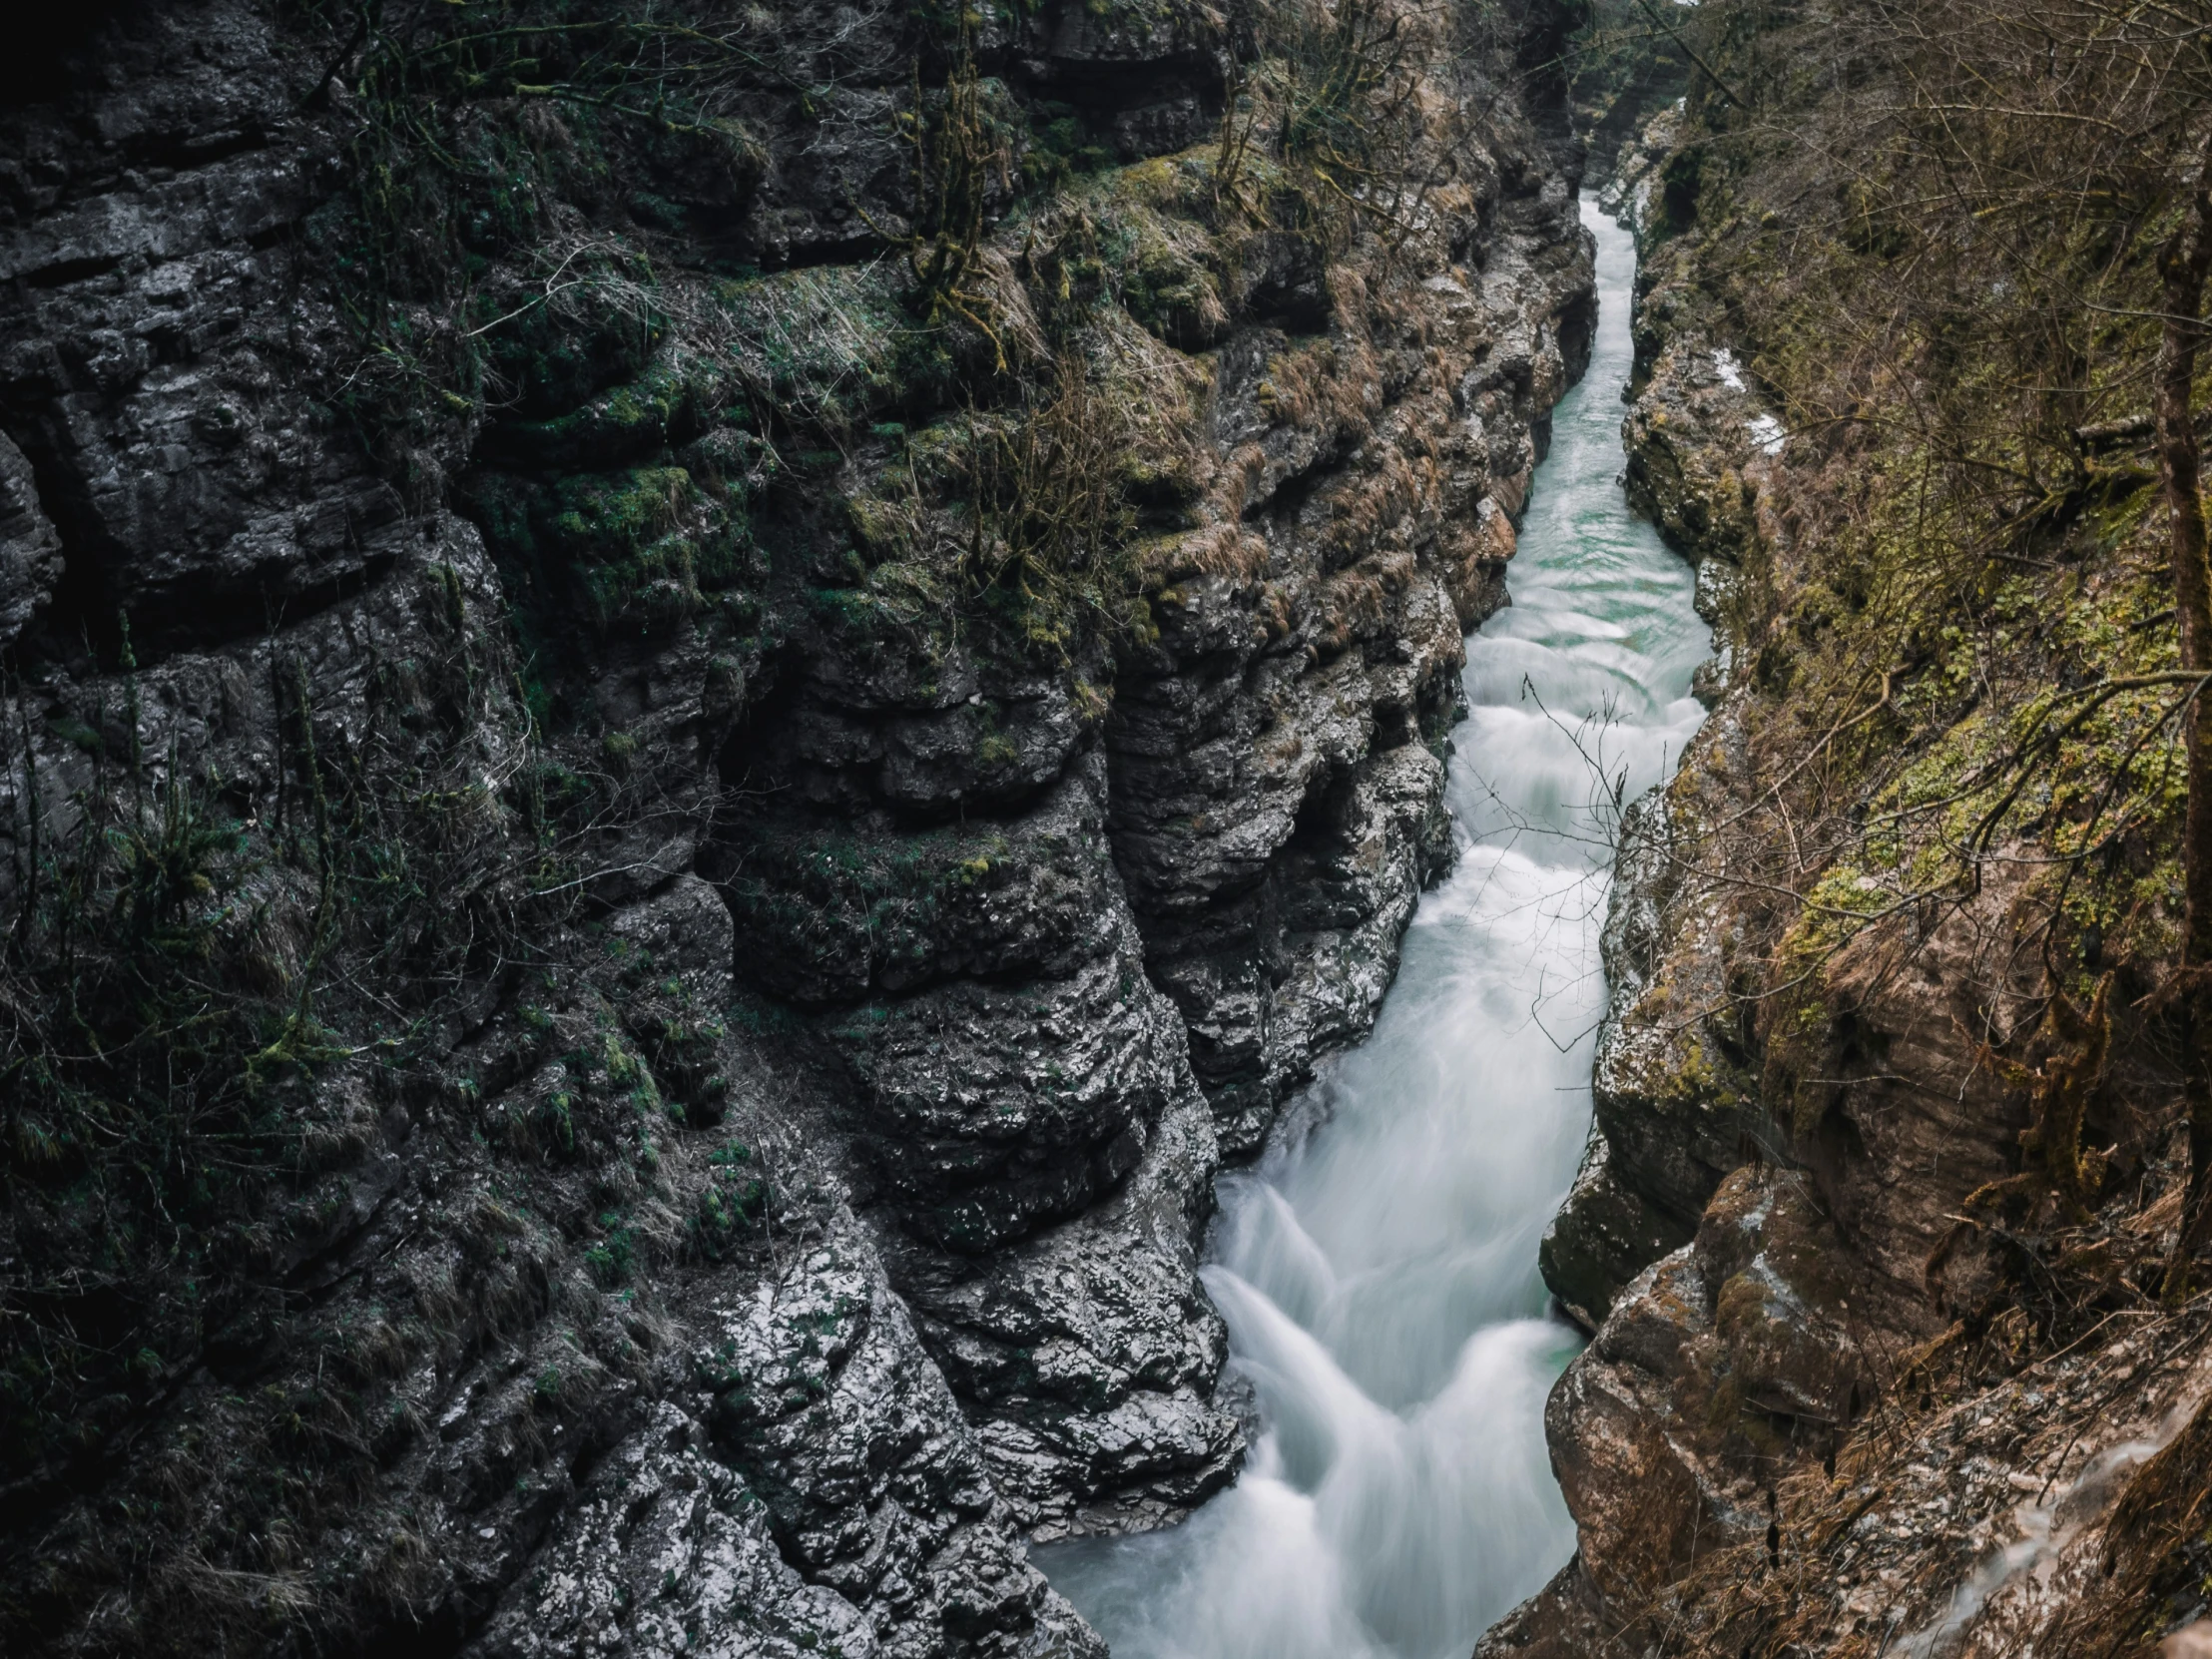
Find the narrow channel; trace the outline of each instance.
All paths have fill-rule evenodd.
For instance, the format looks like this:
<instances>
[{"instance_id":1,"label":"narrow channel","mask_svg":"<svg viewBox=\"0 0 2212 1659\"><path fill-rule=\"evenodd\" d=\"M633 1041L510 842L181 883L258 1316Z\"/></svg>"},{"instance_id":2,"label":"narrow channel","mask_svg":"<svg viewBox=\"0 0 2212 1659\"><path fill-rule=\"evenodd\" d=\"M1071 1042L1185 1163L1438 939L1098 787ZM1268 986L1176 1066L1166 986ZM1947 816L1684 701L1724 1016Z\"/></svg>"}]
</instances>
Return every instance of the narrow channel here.
<instances>
[{"instance_id":1,"label":"narrow channel","mask_svg":"<svg viewBox=\"0 0 2212 1659\"><path fill-rule=\"evenodd\" d=\"M1126 1659L1464 1659L1482 1630L1566 1561L1574 1536L1549 1468L1541 1424L1544 1397L1579 1339L1550 1317L1535 1265L1539 1236L1573 1178L1589 1122L1592 1046L1605 995L1598 947L1610 880L1608 781L1625 773L1625 800L1664 778L1703 714L1688 690L1708 637L1692 606L1693 574L1629 508L1621 486L1621 393L1629 373L1633 241L1585 199L1581 217L1597 238L1598 326L1589 371L1559 404L1509 577L1514 602L1469 638L1464 684L1471 717L1457 730L1447 789L1463 841L1455 873L1420 902L1377 1029L1292 1107L1258 1164L1224 1178L1205 1280L1231 1331L1233 1365L1255 1387L1262 1429L1240 1481L1178 1527L1135 1537L1073 1540L1036 1550L1037 1563Z\"/></svg>"}]
</instances>

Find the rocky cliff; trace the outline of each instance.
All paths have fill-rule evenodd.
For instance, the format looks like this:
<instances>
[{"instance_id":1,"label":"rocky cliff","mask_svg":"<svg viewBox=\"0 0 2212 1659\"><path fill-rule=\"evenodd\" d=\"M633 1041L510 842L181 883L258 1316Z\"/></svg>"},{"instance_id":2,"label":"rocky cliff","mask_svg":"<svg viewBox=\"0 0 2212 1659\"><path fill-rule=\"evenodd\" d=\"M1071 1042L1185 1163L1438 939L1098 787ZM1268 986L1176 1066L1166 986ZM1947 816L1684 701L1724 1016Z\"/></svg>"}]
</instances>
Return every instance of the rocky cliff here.
<instances>
[{"instance_id":1,"label":"rocky cliff","mask_svg":"<svg viewBox=\"0 0 2212 1659\"><path fill-rule=\"evenodd\" d=\"M1778 93L1789 122L1760 129L1710 80L1686 110L1660 115L1607 189L1640 238L1637 394L1624 422L1630 494L1697 570L1717 653L1699 681L1712 713L1672 784L1629 813L1605 943L1613 999L1596 1058L1596 1127L1583 1170L1542 1251L1558 1302L1594 1334L1549 1399L1546 1432L1581 1547L1559 1578L1485 1637L1481 1655L2146 1654L2203 1613L2209 1327L2170 1273L2188 1166L2175 1042L2164 995L2179 911L2176 796L2135 797L2134 759L2162 741L2164 713L2125 700L2171 662L2161 504L2144 466L2090 422L2082 467L2035 517L2010 517L1929 451L1977 429L1896 416L1915 399L1993 398L1982 358L1920 350L1896 275L1912 246L1904 212L1863 240L1813 211L1846 156L1887 186L1860 115L1801 87ZM1890 318L1879 348L1853 333L1873 313Z\"/></svg>"},{"instance_id":2,"label":"rocky cliff","mask_svg":"<svg viewBox=\"0 0 2212 1659\"><path fill-rule=\"evenodd\" d=\"M146 0L89 9L14 61L0 111L0 582L4 971L5 1643L29 1652L1091 1653L1100 1645L1025 1561L1021 1540L1168 1519L1233 1476L1243 1439L1194 1254L1219 1162L1257 1148L1285 1094L1373 1021L1416 893L1452 856L1439 796L1465 630L1496 606L1547 411L1585 356L1591 284L1549 73L1566 20L1535 8L1079 7L384 5Z\"/></svg>"}]
</instances>

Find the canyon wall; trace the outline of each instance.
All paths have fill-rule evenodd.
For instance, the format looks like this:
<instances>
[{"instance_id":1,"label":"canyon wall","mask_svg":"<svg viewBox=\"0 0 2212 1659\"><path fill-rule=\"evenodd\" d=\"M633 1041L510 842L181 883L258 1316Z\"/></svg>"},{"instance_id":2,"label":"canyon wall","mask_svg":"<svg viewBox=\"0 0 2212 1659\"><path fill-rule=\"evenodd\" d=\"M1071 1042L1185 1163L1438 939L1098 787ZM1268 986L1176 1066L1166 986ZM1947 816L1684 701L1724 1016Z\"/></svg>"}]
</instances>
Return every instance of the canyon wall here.
<instances>
[{"instance_id":1,"label":"canyon wall","mask_svg":"<svg viewBox=\"0 0 2212 1659\"><path fill-rule=\"evenodd\" d=\"M1624 424L1630 496L1698 572L1698 606L1716 632L1698 690L1712 712L1672 782L1628 812L1604 943L1612 1000L1595 1061L1596 1125L1580 1177L1543 1243L1542 1269L1562 1309L1593 1334L1548 1400L1546 1434L1580 1542L1573 1562L1483 1640L1480 1655L2144 1654L2201 1614L2205 1404L2212 1391L2205 1304L2161 1293L2188 1170L2172 1051L2155 988L2171 950L2171 827L2139 820L2125 850L2086 870L2065 856L2069 768L2110 797L2125 775L2112 748L2053 751L2013 788L1998 734L2026 729L2047 689L2157 668L2162 517L2138 470L2106 517L2061 518L2035 565L2003 566L1881 615L1909 560L1852 519L1892 451L1835 424L1792 426L1781 389L1809 379L1767 312L1734 297L1842 258L1809 224L1802 150L1713 158L1730 111L1708 87L1702 109L1663 112L1622 160L1603 197L1640 237L1636 386ZM1997 846L1969 883L1930 878L1978 822ZM2058 1135L2090 1148L2069 1177Z\"/></svg>"},{"instance_id":2,"label":"canyon wall","mask_svg":"<svg viewBox=\"0 0 2212 1659\"><path fill-rule=\"evenodd\" d=\"M1050 4L949 19L904 6L391 8L152 0L89 10L17 60L0 115L0 592L7 858L5 1643L27 1652L1098 1653L1101 1644L1024 1560L1022 1539L1161 1523L1234 1477L1244 1434L1194 1257L1220 1161L1256 1151L1285 1095L1373 1022L1417 893L1453 856L1440 795L1465 632L1496 607L1549 408L1586 357L1593 300L1552 63L1562 16L1352 5L1353 34L1292 9ZM1315 113L1281 90L1318 62L1361 90Z\"/></svg>"}]
</instances>

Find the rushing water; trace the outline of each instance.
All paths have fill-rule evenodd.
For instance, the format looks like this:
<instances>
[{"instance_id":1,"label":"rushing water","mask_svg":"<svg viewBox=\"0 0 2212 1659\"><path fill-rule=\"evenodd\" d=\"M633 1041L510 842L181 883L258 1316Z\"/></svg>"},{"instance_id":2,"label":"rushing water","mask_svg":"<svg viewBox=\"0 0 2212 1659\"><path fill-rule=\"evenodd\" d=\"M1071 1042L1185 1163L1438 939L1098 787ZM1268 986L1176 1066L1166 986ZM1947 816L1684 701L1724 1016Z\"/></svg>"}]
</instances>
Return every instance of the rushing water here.
<instances>
[{"instance_id":1,"label":"rushing water","mask_svg":"<svg viewBox=\"0 0 2212 1659\"><path fill-rule=\"evenodd\" d=\"M1463 1659L1483 1629L1565 1562L1574 1541L1542 1440L1542 1402L1577 1339L1545 1314L1535 1248L1574 1173L1589 1120L1592 1042L1605 997L1599 962L1615 780L1625 800L1664 777L1701 717L1687 689L1708 640L1692 609L1692 574L1628 508L1620 484L1620 392L1630 368L1631 239L1585 202L1582 217L1596 235L1600 318L1589 373L1560 403L1509 577L1514 601L1470 639L1464 683L1470 707L1446 786L1464 842L1455 874L1420 902L1377 1029L1292 1110L1257 1167L1227 1177L1205 1282L1231 1329L1233 1364L1254 1383L1264 1427L1240 1482L1179 1527L1136 1537L1071 1541L1037 1550L1038 1563L1125 1659Z\"/></svg>"}]
</instances>

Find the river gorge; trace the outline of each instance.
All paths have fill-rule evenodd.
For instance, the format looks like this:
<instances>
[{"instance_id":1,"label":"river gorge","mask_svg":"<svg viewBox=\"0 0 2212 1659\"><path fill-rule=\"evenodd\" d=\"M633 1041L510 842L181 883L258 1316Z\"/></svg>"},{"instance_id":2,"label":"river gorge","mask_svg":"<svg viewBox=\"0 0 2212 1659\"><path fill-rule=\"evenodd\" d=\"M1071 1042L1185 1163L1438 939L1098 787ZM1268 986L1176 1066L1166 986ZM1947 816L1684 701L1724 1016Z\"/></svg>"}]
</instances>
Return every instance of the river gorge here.
<instances>
[{"instance_id":1,"label":"river gorge","mask_svg":"<svg viewBox=\"0 0 2212 1659\"><path fill-rule=\"evenodd\" d=\"M0 67L0 1650L46 1659L2176 1659L2212 1602L2212 713L2200 423L2212 234L2203 5L1536 0L93 0L28 18Z\"/></svg>"},{"instance_id":2,"label":"river gorge","mask_svg":"<svg viewBox=\"0 0 2212 1659\"><path fill-rule=\"evenodd\" d=\"M1634 270L1632 238L1584 199L1583 221L1596 238L1597 322L1588 370L1556 407L1508 578L1512 601L1470 637L1462 682L1468 706L1445 784L1462 847L1454 874L1420 899L1376 1030L1290 1108L1258 1165L1225 1178L1204 1281L1229 1323L1231 1368L1255 1388L1261 1434L1239 1483L1175 1530L1047 1546L1036 1558L1123 1659L1438 1659L1466 1652L1488 1624L1541 1585L1572 1553L1573 1537L1543 1446L1543 1401L1579 1335L1546 1313L1536 1245L1575 1175L1589 1129L1592 1044L1608 998L1599 956L1620 807L1667 777L1704 714L1689 688L1710 633L1693 608L1693 571L1626 502L1620 434Z\"/></svg>"}]
</instances>

